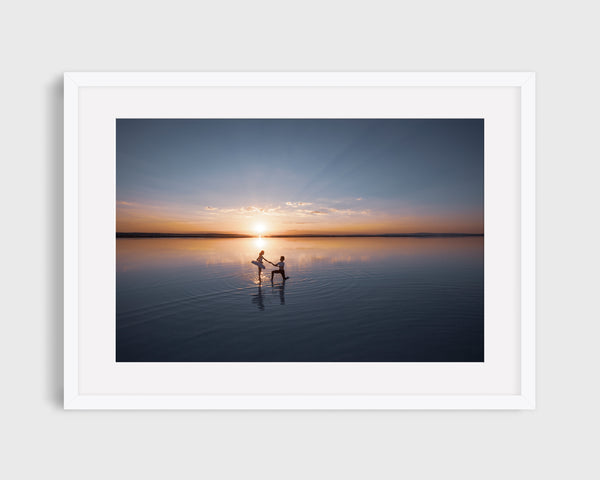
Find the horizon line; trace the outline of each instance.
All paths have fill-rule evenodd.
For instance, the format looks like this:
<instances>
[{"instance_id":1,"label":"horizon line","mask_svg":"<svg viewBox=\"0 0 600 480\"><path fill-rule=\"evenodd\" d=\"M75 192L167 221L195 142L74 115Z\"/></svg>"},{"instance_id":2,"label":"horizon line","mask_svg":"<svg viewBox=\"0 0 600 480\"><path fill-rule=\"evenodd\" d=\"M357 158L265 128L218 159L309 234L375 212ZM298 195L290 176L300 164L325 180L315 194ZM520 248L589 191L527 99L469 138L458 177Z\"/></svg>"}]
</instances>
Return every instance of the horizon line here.
<instances>
[{"instance_id":1,"label":"horizon line","mask_svg":"<svg viewBox=\"0 0 600 480\"><path fill-rule=\"evenodd\" d=\"M328 234L324 233L288 234L257 235L233 233L174 233L152 232L116 232L116 238L167 238L171 237L182 238L188 237L189 238L281 238L324 237L465 237L484 236L484 233L464 233L460 232L456 233L441 233L425 232L403 233L367 234Z\"/></svg>"}]
</instances>

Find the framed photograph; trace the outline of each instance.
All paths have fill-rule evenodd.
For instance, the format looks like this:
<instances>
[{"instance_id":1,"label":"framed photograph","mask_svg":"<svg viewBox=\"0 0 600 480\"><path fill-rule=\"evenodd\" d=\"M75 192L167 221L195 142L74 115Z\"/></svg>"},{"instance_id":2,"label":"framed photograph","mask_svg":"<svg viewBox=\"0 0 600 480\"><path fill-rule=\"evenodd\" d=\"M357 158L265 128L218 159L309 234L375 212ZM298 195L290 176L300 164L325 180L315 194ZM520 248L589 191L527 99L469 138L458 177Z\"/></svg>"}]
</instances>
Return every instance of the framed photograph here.
<instances>
[{"instance_id":1,"label":"framed photograph","mask_svg":"<svg viewBox=\"0 0 600 480\"><path fill-rule=\"evenodd\" d=\"M528 73L84 73L65 73L64 256L64 408L74 409L535 409L535 74Z\"/></svg>"}]
</instances>

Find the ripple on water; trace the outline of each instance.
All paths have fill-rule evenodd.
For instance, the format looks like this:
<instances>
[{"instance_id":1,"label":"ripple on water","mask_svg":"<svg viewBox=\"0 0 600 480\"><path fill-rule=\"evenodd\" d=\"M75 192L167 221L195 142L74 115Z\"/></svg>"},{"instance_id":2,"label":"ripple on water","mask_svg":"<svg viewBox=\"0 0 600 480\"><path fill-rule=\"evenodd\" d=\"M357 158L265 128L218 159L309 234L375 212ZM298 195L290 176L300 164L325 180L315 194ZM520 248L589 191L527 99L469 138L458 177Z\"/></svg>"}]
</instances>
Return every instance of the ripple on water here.
<instances>
[{"instance_id":1,"label":"ripple on water","mask_svg":"<svg viewBox=\"0 0 600 480\"><path fill-rule=\"evenodd\" d=\"M321 249L321 261L299 260L301 252L290 252L296 243L304 245L305 240L286 243L286 252L299 263L290 262L287 273L291 278L285 284L279 276L270 282L271 267L265 270L259 283L256 269L247 263L217 263L243 241L201 242L183 242L187 245L222 244L222 254L214 254L216 262L198 262L199 250L195 250L183 260L177 256L167 257L179 242L134 242L148 248L150 253L141 257L136 269L117 269L117 357L127 361L458 361L481 359L483 331L483 255L466 256L456 249L452 255L431 248L432 242L411 242L424 251L407 254L404 240L370 240L380 247L391 246L378 259L376 248L368 261L356 256L353 245L358 241L320 240L311 247ZM443 248L450 248L456 241L443 240ZM129 262L137 250L133 249L124 258Z\"/></svg>"}]
</instances>

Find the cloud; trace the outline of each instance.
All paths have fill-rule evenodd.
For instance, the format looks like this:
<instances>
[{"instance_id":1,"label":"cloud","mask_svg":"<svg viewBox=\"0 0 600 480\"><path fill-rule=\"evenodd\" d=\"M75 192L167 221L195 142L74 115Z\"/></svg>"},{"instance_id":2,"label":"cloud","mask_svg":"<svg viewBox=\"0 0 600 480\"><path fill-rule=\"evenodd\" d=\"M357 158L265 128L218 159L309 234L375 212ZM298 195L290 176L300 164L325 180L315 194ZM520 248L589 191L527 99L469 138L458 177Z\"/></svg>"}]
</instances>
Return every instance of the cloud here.
<instances>
[{"instance_id":1,"label":"cloud","mask_svg":"<svg viewBox=\"0 0 600 480\"><path fill-rule=\"evenodd\" d=\"M265 215L284 215L278 211L282 208L280 206L274 207L263 207L251 206L241 207L240 211L243 213L255 213Z\"/></svg>"},{"instance_id":2,"label":"cloud","mask_svg":"<svg viewBox=\"0 0 600 480\"><path fill-rule=\"evenodd\" d=\"M223 208L208 206L204 207L206 211L213 215L220 214L226 214L241 215L249 218L256 215L278 216L285 215L281 210L282 206L260 206L249 205L245 206L241 206L232 208Z\"/></svg>"},{"instance_id":3,"label":"cloud","mask_svg":"<svg viewBox=\"0 0 600 480\"><path fill-rule=\"evenodd\" d=\"M331 215L340 216L363 215L370 215L370 210L339 209L331 207L320 207L317 209L297 209L292 211L287 215L294 216L298 216L303 217L313 215Z\"/></svg>"},{"instance_id":4,"label":"cloud","mask_svg":"<svg viewBox=\"0 0 600 480\"><path fill-rule=\"evenodd\" d=\"M164 211L169 209L169 205L156 205L143 203L123 201L117 201L116 204L117 208L121 207L125 207L129 210L146 210L144 211L153 210Z\"/></svg>"},{"instance_id":5,"label":"cloud","mask_svg":"<svg viewBox=\"0 0 600 480\"><path fill-rule=\"evenodd\" d=\"M371 214L369 210L362 210L342 209L330 208L329 211L336 214L343 215L367 215Z\"/></svg>"},{"instance_id":6,"label":"cloud","mask_svg":"<svg viewBox=\"0 0 600 480\"><path fill-rule=\"evenodd\" d=\"M257 205L245 205L241 206L224 208L211 206L205 206L203 212L209 215L216 216L229 215L250 218L261 216L286 217L299 219L311 217L328 215L332 217L363 215L369 215L371 211L363 209L339 208L329 207L334 200L330 200L326 202L318 202L315 204L311 202L293 202L289 201L276 206L270 205L261 206ZM308 206L313 206L313 208L305 208Z\"/></svg>"}]
</instances>

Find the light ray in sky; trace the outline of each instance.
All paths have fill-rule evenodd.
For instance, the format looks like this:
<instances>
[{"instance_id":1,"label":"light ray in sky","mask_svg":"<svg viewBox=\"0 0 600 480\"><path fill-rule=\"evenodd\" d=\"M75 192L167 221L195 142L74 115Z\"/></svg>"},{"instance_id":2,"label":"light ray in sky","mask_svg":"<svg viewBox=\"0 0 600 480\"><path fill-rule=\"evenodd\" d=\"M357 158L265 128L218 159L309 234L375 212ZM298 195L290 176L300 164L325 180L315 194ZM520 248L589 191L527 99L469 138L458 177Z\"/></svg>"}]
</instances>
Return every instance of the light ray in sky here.
<instances>
[{"instance_id":1,"label":"light ray in sky","mask_svg":"<svg viewBox=\"0 0 600 480\"><path fill-rule=\"evenodd\" d=\"M262 224L265 234L322 233L408 233L412 232L483 233L483 119L117 119L117 169L117 232L216 233L257 234L257 225Z\"/></svg>"}]
</instances>

